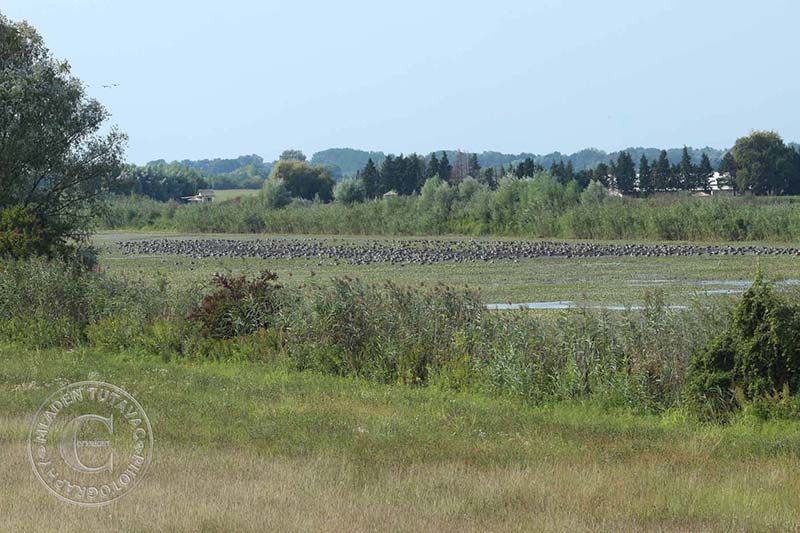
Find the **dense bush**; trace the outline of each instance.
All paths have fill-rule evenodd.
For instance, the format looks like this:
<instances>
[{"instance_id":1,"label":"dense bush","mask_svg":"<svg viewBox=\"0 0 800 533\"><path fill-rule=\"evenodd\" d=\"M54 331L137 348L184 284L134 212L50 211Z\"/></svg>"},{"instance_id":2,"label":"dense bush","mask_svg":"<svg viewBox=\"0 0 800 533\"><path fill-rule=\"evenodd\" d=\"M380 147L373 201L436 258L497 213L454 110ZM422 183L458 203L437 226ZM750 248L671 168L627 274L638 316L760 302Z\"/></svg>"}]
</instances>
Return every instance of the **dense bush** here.
<instances>
[{"instance_id":1,"label":"dense bush","mask_svg":"<svg viewBox=\"0 0 800 533\"><path fill-rule=\"evenodd\" d=\"M687 401L692 411L704 418L725 419L733 412L751 402L763 402L769 399L787 399L796 393L800 384L800 307L787 303L759 273L754 284L746 291L738 305L728 328L692 358L687 386Z\"/></svg>"},{"instance_id":2,"label":"dense bush","mask_svg":"<svg viewBox=\"0 0 800 533\"><path fill-rule=\"evenodd\" d=\"M281 306L280 290L282 286L275 282L277 276L274 272L265 271L252 281L243 276L231 276L219 273L214 276L212 283L217 289L206 296L190 313L189 320L200 324L200 334L217 339L225 339L249 334L272 325Z\"/></svg>"}]
</instances>

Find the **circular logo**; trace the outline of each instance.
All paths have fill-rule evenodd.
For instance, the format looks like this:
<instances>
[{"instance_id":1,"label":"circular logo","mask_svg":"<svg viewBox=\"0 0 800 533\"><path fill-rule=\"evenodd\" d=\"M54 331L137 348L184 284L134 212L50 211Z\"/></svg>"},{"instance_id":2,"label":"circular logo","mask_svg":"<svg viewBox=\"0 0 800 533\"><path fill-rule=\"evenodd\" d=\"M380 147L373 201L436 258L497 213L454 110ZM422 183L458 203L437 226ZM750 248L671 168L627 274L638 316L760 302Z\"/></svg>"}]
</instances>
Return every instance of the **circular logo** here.
<instances>
[{"instance_id":1,"label":"circular logo","mask_svg":"<svg viewBox=\"0 0 800 533\"><path fill-rule=\"evenodd\" d=\"M147 470L152 456L153 436L149 420L140 404L129 393L114 385L96 381L85 381L65 386L48 397L38 410L31 426L28 443L29 458L35 474L48 490L64 501L83 506L102 506L120 498L139 483Z\"/></svg>"}]
</instances>

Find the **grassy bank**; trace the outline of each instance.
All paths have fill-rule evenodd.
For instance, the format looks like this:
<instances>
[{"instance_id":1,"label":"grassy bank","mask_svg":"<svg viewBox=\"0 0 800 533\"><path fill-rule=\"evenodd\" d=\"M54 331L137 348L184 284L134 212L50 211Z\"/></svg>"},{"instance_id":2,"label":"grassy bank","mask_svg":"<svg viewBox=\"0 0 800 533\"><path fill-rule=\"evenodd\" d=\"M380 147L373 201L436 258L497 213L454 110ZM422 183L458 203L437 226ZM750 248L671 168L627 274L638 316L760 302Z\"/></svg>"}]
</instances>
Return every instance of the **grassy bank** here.
<instances>
[{"instance_id":1,"label":"grassy bank","mask_svg":"<svg viewBox=\"0 0 800 533\"><path fill-rule=\"evenodd\" d=\"M3 465L0 498L4 506L4 527L14 530L98 529L169 530L351 529L538 530L594 529L735 530L793 529L800 519L800 424L789 422L761 422L743 417L726 427L698 425L673 412L651 417L571 402L539 408L514 401L438 389L388 385L289 370L282 364L171 362L129 353L113 355L96 350L27 350L0 347L0 455ZM49 495L33 476L24 453L29 418L42 400L60 384L89 378L115 383L134 395L148 412L156 437L155 458L146 479L132 493L100 512L67 506Z\"/></svg>"}]
</instances>

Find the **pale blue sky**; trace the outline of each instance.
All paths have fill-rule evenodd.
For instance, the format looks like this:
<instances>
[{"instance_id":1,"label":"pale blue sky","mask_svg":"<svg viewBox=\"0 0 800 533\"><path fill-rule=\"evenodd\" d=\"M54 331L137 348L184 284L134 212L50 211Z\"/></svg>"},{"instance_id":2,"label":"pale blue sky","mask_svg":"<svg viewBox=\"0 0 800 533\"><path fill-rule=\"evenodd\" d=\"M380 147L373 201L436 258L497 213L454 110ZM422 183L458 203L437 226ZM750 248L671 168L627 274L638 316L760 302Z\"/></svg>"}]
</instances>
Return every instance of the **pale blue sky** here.
<instances>
[{"instance_id":1,"label":"pale blue sky","mask_svg":"<svg viewBox=\"0 0 800 533\"><path fill-rule=\"evenodd\" d=\"M26 19L39 29L54 54L69 60L74 71L113 114L113 122L130 135L128 159L140 163L153 159L228 157L253 152L272 160L283 148L297 147L309 154L324 148L345 146L399 153L447 148L474 151L533 152L572 151L591 146L609 150L632 146L726 146L753 129L775 129L787 140L800 140L800 3L795 0L729 1L441 1L406 0L389 4L373 1L137 0L3 0L0 11L13 20ZM106 90L100 85L119 83Z\"/></svg>"}]
</instances>

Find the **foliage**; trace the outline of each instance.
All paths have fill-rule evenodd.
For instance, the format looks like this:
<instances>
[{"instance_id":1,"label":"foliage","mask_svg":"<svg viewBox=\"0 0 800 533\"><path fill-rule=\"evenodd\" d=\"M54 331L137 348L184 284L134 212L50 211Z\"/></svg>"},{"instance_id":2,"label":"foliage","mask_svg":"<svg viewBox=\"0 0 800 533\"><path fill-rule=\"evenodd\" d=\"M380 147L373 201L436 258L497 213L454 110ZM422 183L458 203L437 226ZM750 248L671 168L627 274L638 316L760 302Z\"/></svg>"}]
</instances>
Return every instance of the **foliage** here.
<instances>
[{"instance_id":1,"label":"foliage","mask_svg":"<svg viewBox=\"0 0 800 533\"><path fill-rule=\"evenodd\" d=\"M100 103L88 97L81 82L70 74L68 62L53 59L37 32L25 22L12 23L0 14L0 130L3 134L0 138L0 211L16 208L14 213L2 216L6 227L11 219L19 221L21 217L33 217L47 238L39 238L35 246L25 245L20 249L53 252L64 249L71 241L85 239L95 218L102 208L101 192L118 172L126 136L113 129L104 135L98 133L109 114Z\"/></svg>"},{"instance_id":2,"label":"foliage","mask_svg":"<svg viewBox=\"0 0 800 533\"><path fill-rule=\"evenodd\" d=\"M736 309L728 329L717 337L704 349L699 351L692 360L687 388L687 400L694 413L706 418L723 419L748 402L757 401L772 397L780 397L783 390L787 397L796 393L800 384L800 307L786 303L763 278L760 271L753 285L746 291Z\"/></svg>"},{"instance_id":3,"label":"foliage","mask_svg":"<svg viewBox=\"0 0 800 533\"><path fill-rule=\"evenodd\" d=\"M217 339L225 339L249 334L272 325L281 306L280 293L281 285L274 283L278 276L272 272L264 271L256 279L249 280L244 276L230 276L220 273L216 274L212 281L217 290L205 296L200 304L191 311L189 320L200 324L200 334Z\"/></svg>"},{"instance_id":4,"label":"foliage","mask_svg":"<svg viewBox=\"0 0 800 533\"><path fill-rule=\"evenodd\" d=\"M366 196L363 182L359 179L348 179L337 182L334 188L333 194L336 201L346 204L351 204L364 201Z\"/></svg>"},{"instance_id":5,"label":"foliage","mask_svg":"<svg viewBox=\"0 0 800 533\"><path fill-rule=\"evenodd\" d=\"M328 169L324 167L313 166L303 161L295 160L281 160L273 167L270 179L279 180L285 184L292 197L312 200L317 197L324 202L330 202L333 198L333 188L334 182Z\"/></svg>"},{"instance_id":6,"label":"foliage","mask_svg":"<svg viewBox=\"0 0 800 533\"><path fill-rule=\"evenodd\" d=\"M291 196L285 182L280 180L268 179L270 180L265 181L260 194L266 207L270 209L279 209L288 205L291 201Z\"/></svg>"},{"instance_id":7,"label":"foliage","mask_svg":"<svg viewBox=\"0 0 800 533\"><path fill-rule=\"evenodd\" d=\"M747 191L757 194L777 195L782 194L800 194L800 154L790 147L786 146L784 142L776 132L757 131L748 136L737 139L732 151L735 161L736 175L735 182L737 190L742 192Z\"/></svg>"}]
</instances>

